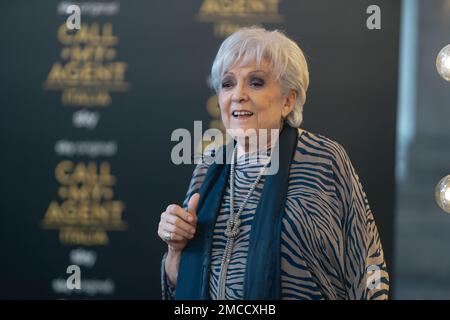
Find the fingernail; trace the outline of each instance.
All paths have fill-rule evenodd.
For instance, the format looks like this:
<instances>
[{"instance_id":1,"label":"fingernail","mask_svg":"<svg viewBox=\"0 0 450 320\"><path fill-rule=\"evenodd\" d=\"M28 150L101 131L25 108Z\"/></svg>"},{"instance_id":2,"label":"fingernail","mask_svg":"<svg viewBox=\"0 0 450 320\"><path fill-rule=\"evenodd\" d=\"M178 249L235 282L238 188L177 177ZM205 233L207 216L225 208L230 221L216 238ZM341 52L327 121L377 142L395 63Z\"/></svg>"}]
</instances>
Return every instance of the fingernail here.
<instances>
[{"instance_id":1,"label":"fingernail","mask_svg":"<svg viewBox=\"0 0 450 320\"><path fill-rule=\"evenodd\" d=\"M191 223L193 221L193 217L190 215L189 214L188 219Z\"/></svg>"}]
</instances>

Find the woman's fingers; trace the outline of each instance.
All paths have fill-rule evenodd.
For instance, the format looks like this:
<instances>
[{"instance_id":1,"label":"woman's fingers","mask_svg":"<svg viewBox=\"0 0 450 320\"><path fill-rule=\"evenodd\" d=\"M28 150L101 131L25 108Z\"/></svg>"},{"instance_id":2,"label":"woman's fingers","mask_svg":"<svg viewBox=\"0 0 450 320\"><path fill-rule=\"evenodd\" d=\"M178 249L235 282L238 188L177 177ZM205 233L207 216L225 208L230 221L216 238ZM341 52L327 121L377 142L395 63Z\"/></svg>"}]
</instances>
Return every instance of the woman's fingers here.
<instances>
[{"instance_id":1,"label":"woman's fingers","mask_svg":"<svg viewBox=\"0 0 450 320\"><path fill-rule=\"evenodd\" d=\"M193 238L193 234L186 231L173 224L168 223L166 222L163 226L163 230L166 232L170 232L173 234L174 234L178 235L184 239L191 239ZM178 239L176 240L180 240L182 239Z\"/></svg>"},{"instance_id":2,"label":"woman's fingers","mask_svg":"<svg viewBox=\"0 0 450 320\"><path fill-rule=\"evenodd\" d=\"M170 240L167 242L176 241L186 240L186 238L176 233L171 232L171 240ZM164 233L169 231L164 231L164 228L159 234L160 238L164 240L162 241L167 241L164 238Z\"/></svg>"},{"instance_id":3,"label":"woman's fingers","mask_svg":"<svg viewBox=\"0 0 450 320\"><path fill-rule=\"evenodd\" d=\"M177 205L172 204L167 207L166 211L161 214L161 219L173 224L187 232L191 234L195 234L196 220L193 215Z\"/></svg>"},{"instance_id":4,"label":"woman's fingers","mask_svg":"<svg viewBox=\"0 0 450 320\"><path fill-rule=\"evenodd\" d=\"M167 208L161 215L158 231L159 237L164 241L168 243L176 244L180 244L185 243L194 237L196 230L196 217L184 209L179 206L175 204L170 204ZM170 241L165 240L165 235L166 237L168 232L172 236Z\"/></svg>"},{"instance_id":5,"label":"woman's fingers","mask_svg":"<svg viewBox=\"0 0 450 320\"><path fill-rule=\"evenodd\" d=\"M169 214L164 217L165 221L181 229L189 234L194 235L195 233L195 227L182 220L179 216L171 215L173 214Z\"/></svg>"},{"instance_id":6,"label":"woman's fingers","mask_svg":"<svg viewBox=\"0 0 450 320\"><path fill-rule=\"evenodd\" d=\"M196 221L196 217L195 216L179 206L175 204L172 204L168 206L165 212L174 215L178 217L184 221L189 224L194 224L192 223Z\"/></svg>"},{"instance_id":7,"label":"woman's fingers","mask_svg":"<svg viewBox=\"0 0 450 320\"><path fill-rule=\"evenodd\" d=\"M172 240L188 240L192 239L194 235L180 228L175 225L163 220L160 221L159 231L158 233L160 237L164 240L164 235L168 232L172 234Z\"/></svg>"}]
</instances>

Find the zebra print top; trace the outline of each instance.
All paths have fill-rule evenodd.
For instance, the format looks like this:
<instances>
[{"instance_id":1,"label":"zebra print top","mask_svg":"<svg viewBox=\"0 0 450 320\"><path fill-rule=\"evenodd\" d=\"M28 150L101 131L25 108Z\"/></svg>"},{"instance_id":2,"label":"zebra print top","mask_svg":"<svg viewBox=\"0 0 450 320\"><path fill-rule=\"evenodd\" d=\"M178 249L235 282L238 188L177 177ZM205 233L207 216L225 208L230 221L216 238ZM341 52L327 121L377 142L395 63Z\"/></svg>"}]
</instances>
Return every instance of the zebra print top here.
<instances>
[{"instance_id":1,"label":"zebra print top","mask_svg":"<svg viewBox=\"0 0 450 320\"><path fill-rule=\"evenodd\" d=\"M388 299L389 279L379 236L371 210L362 186L347 154L341 145L334 141L321 135L302 130L299 137L291 168L284 216L282 220L281 241L281 277L282 299ZM251 224L264 184L264 176L254 191L241 215L241 231L235 243L226 279L226 299L242 299L243 295L245 269L251 229ZM218 282L221 260L226 243L225 224L229 216L229 202L230 197L228 185L214 229L210 270L210 297L216 299L218 292ZM251 157L238 157L235 170L235 210L240 206L264 162ZM196 166L184 203L185 208L189 197L200 189L208 167L205 162ZM168 288L162 267L163 299L173 299L174 288Z\"/></svg>"}]
</instances>

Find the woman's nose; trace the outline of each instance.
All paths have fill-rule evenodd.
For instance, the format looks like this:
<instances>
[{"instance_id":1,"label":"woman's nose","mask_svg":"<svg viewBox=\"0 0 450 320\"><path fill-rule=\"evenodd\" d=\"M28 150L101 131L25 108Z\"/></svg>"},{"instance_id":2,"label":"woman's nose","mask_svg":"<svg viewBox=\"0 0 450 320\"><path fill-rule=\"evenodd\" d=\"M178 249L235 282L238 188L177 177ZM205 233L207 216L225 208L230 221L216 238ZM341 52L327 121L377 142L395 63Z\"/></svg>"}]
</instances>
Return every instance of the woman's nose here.
<instances>
[{"instance_id":1,"label":"woman's nose","mask_svg":"<svg viewBox=\"0 0 450 320\"><path fill-rule=\"evenodd\" d=\"M245 101L249 98L248 97L244 84L237 84L234 88L233 90L232 99L233 102L238 102L240 103Z\"/></svg>"}]
</instances>

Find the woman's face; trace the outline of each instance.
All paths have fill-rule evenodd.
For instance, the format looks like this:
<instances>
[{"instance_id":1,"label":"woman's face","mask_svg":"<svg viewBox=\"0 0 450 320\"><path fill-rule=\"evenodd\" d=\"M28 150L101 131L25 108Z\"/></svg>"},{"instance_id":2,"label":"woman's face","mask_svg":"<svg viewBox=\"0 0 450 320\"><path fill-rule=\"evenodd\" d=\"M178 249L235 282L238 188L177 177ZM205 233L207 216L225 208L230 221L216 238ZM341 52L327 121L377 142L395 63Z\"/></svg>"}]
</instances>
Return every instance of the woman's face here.
<instances>
[{"instance_id":1,"label":"woman's face","mask_svg":"<svg viewBox=\"0 0 450 320\"><path fill-rule=\"evenodd\" d=\"M267 61L263 60L258 68L256 63L245 66L241 66L237 63L225 73L222 79L218 99L220 107L222 120L226 129L279 129L281 124L281 119L286 117L292 109L296 96L294 91L289 92L288 96L283 96L281 87L271 70Z\"/></svg>"}]
</instances>

